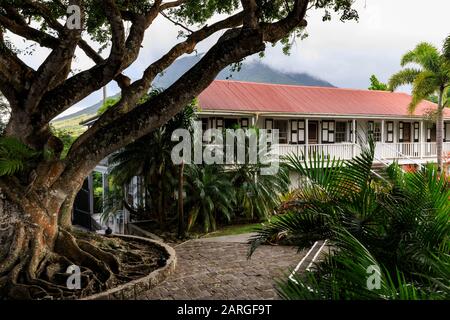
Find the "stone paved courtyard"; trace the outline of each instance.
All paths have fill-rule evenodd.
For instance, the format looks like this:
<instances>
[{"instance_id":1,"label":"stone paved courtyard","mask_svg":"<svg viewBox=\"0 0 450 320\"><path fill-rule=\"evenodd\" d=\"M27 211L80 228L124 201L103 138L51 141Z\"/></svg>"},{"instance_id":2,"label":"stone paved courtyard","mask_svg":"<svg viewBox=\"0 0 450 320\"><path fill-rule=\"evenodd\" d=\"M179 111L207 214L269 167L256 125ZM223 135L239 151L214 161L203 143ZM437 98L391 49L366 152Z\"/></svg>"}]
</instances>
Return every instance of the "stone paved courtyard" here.
<instances>
[{"instance_id":1,"label":"stone paved courtyard","mask_svg":"<svg viewBox=\"0 0 450 320\"><path fill-rule=\"evenodd\" d=\"M230 299L278 299L274 284L274 278L281 276L296 266L306 252L298 253L295 247L271 246L263 246L257 249L251 259L247 260L248 245L242 242L242 238L231 237L222 237L217 239L199 240L190 241L175 247L178 261L175 273L155 288L142 294L138 299L174 299L178 300L203 299L225 300Z\"/></svg>"}]
</instances>

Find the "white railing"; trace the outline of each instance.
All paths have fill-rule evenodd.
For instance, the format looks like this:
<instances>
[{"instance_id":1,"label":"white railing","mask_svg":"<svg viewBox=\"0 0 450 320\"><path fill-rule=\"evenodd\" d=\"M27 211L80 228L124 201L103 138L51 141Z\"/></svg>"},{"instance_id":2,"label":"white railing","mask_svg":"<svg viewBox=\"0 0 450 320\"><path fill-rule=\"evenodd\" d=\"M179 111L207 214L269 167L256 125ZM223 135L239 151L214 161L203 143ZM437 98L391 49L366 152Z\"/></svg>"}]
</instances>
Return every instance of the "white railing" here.
<instances>
[{"instance_id":1,"label":"white railing","mask_svg":"<svg viewBox=\"0 0 450 320\"><path fill-rule=\"evenodd\" d=\"M324 144L302 145L289 145L285 144L279 145L279 150L280 156L285 156L293 153L301 157L305 156L310 157L315 154L318 156L324 155L328 158L333 158L346 160L350 159L354 156L357 149L355 144L347 143L342 144Z\"/></svg>"},{"instance_id":2,"label":"white railing","mask_svg":"<svg viewBox=\"0 0 450 320\"><path fill-rule=\"evenodd\" d=\"M419 160L417 159L432 160L429 158L436 158L437 154L436 142L430 143L377 143L375 153L377 158L390 161L402 159L405 160ZM279 151L281 157L293 153L301 157L303 156L310 157L315 153L320 156L323 154L328 158L332 159L333 157L338 159L347 160L361 153L359 145L348 143L343 143L341 144L324 144L302 145L279 144ZM443 153L447 155L450 151L450 141L443 144Z\"/></svg>"}]
</instances>

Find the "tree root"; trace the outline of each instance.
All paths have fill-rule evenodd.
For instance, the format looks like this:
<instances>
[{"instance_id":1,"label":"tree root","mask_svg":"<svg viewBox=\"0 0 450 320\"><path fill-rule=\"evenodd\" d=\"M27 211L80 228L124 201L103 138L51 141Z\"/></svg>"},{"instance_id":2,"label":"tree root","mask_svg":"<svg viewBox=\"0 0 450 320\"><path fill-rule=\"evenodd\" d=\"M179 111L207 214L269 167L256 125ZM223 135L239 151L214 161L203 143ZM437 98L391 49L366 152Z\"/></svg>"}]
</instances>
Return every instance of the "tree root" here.
<instances>
[{"instance_id":1,"label":"tree root","mask_svg":"<svg viewBox=\"0 0 450 320\"><path fill-rule=\"evenodd\" d=\"M4 252L0 265L0 300L5 299L77 299L97 293L144 276L157 268L157 260L161 254L148 248L146 253L146 245L136 242L125 242L112 238L106 238L98 236L75 233L60 229L53 248L45 245L45 238L40 230L36 228L27 228L22 225L15 228L8 240L0 243L2 248L7 248ZM80 268L81 290L70 290L67 285L68 274L66 269L73 264Z\"/></svg>"}]
</instances>

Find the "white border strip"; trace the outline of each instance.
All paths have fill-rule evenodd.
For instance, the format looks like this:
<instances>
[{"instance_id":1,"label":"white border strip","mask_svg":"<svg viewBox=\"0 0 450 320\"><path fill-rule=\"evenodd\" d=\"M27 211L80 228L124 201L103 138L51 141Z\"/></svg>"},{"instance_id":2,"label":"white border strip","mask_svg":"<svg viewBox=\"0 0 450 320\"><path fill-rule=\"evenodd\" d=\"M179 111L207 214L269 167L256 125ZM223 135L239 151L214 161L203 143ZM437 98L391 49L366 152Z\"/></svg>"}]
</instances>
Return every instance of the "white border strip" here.
<instances>
[{"instance_id":1,"label":"white border strip","mask_svg":"<svg viewBox=\"0 0 450 320\"><path fill-rule=\"evenodd\" d=\"M292 272L289 277L289 279L297 284L299 283L294 279L294 277L295 273L298 271L301 266L311 253L314 249L318 243L318 241L316 241L311 248L307 253L301 260L297 265L295 269Z\"/></svg>"},{"instance_id":2,"label":"white border strip","mask_svg":"<svg viewBox=\"0 0 450 320\"><path fill-rule=\"evenodd\" d=\"M311 248L307 253L301 260L297 265L295 269L292 272L289 277L289 280L293 281L294 283L298 284L298 281L294 280L294 276L296 273L300 268L304 262L309 256L318 244L320 242L316 241ZM312 261L310 263L306 269L308 271L309 271L311 267L318 257L321 252L325 246L327 242L327 240L325 240L313 257Z\"/></svg>"}]
</instances>

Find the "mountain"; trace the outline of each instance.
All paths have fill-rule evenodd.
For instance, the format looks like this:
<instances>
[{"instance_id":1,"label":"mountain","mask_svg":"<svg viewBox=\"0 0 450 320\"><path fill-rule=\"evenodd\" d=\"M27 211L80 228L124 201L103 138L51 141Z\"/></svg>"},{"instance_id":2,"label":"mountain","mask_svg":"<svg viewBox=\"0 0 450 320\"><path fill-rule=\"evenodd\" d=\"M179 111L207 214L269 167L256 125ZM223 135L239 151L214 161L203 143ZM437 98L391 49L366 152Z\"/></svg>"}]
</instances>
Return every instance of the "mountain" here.
<instances>
[{"instance_id":1,"label":"mountain","mask_svg":"<svg viewBox=\"0 0 450 320\"><path fill-rule=\"evenodd\" d=\"M233 80L280 84L286 84L312 86L335 87L330 83L320 79L306 73L292 73L276 70L260 61L253 61L249 62L244 62L240 71L233 72L230 68L225 69L218 75L217 79L221 80L225 80L229 79ZM172 64L164 73L155 79L154 85L158 87L165 88L169 86L174 82L189 69L197 63L201 59L202 55L198 55L196 56L191 56L179 59Z\"/></svg>"},{"instance_id":2,"label":"mountain","mask_svg":"<svg viewBox=\"0 0 450 320\"><path fill-rule=\"evenodd\" d=\"M82 116L86 116L87 115L92 116L96 114L98 109L102 106L103 102L104 101L101 101L91 106L85 108L77 112L73 113L69 115L58 118L55 122L63 121L75 118ZM111 98L115 98L119 96L119 94L115 94L117 95L111 96Z\"/></svg>"},{"instance_id":3,"label":"mountain","mask_svg":"<svg viewBox=\"0 0 450 320\"><path fill-rule=\"evenodd\" d=\"M297 73L283 72L275 69L259 61L252 61L250 62L244 62L241 67L240 71L233 71L230 67L224 70L218 75L217 79L224 80L232 80L256 82L280 84L286 84L310 86L335 87L330 83L306 73ZM166 88L174 82L201 59L202 54L181 58L176 61L162 74L157 77L153 84L155 87ZM85 119L95 115L97 111L102 104L102 101L96 104L69 115L57 119L53 122L58 124L58 126L64 128L64 121L72 121L76 118Z\"/></svg>"}]
</instances>

